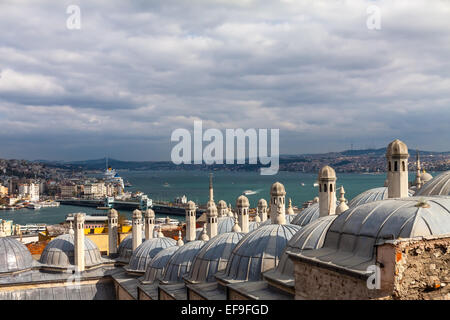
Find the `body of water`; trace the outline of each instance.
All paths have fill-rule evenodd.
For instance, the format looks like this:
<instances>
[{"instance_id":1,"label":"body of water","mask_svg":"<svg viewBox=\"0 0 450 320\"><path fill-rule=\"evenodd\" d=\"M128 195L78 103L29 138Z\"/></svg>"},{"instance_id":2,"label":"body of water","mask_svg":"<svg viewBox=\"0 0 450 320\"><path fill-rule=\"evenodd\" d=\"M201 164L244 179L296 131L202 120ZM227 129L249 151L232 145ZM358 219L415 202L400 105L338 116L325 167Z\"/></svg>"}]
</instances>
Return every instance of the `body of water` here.
<instances>
[{"instance_id":1,"label":"body of water","mask_svg":"<svg viewBox=\"0 0 450 320\"><path fill-rule=\"evenodd\" d=\"M283 183L286 189L286 204L291 197L293 205L299 206L318 195L318 188L313 186L317 179L317 174L294 172L281 172L273 176L263 176L256 172L231 172L219 171L213 173L214 195L214 201L224 200L235 208L236 198L246 190L254 190L256 194L247 196L250 202L251 207L255 207L260 198L270 199L270 186L277 181ZM142 191L155 201L161 200L172 201L179 196L186 195L188 199L200 204L204 204L208 201L209 193L209 173L204 171L126 171L118 173L134 186L126 189L130 191ZM0 218L14 221L19 224L38 223L56 224L64 221L67 213L84 212L88 214L102 212L93 208L61 205L57 208L42 208L38 210L23 209L14 211L0 211ZM346 192L345 196L348 201L367 189L383 186L387 174L359 174L349 173L347 174L338 174L337 181L337 191L342 184ZM132 212L122 211L130 220ZM415 178L415 173L410 172L410 182ZM185 217L173 216L171 217L183 221Z\"/></svg>"}]
</instances>

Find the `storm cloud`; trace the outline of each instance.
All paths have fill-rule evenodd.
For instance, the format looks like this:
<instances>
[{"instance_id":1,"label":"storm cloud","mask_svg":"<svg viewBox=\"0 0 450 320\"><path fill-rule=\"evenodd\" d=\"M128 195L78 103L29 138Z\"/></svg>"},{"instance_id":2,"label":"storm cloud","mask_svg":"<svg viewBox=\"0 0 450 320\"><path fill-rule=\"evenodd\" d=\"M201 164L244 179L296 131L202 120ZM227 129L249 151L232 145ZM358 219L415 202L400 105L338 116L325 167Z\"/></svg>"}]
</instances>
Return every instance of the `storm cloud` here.
<instances>
[{"instance_id":1,"label":"storm cloud","mask_svg":"<svg viewBox=\"0 0 450 320\"><path fill-rule=\"evenodd\" d=\"M171 132L178 127L192 130L194 120L203 120L204 128L280 128L280 153L289 154L337 151L354 147L382 147L395 138L403 139L411 148L448 152L450 112L450 2L443 0L358 1L314 0L254 1L250 0L132 1L100 1L2 0L0 6L0 158L78 160L108 156L125 160L168 160L173 145L170 141ZM68 5L78 5L81 11L81 28L73 31L66 26ZM373 4L380 9L380 30L367 28L367 8Z\"/></svg>"}]
</instances>

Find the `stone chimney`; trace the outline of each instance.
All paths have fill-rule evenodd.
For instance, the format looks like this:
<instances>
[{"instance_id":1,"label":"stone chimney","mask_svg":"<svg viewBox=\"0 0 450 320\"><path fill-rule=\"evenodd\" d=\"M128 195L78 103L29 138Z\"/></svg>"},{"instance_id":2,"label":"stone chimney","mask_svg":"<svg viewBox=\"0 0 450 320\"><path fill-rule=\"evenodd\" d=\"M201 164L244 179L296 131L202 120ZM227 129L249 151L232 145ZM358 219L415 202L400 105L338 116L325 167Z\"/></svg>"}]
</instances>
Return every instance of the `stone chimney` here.
<instances>
[{"instance_id":1,"label":"stone chimney","mask_svg":"<svg viewBox=\"0 0 450 320\"><path fill-rule=\"evenodd\" d=\"M142 242L142 213L141 211L137 209L133 211L132 220L132 250L134 251Z\"/></svg>"},{"instance_id":2,"label":"stone chimney","mask_svg":"<svg viewBox=\"0 0 450 320\"><path fill-rule=\"evenodd\" d=\"M324 166L319 172L318 182L319 184L319 216L321 217L329 215L334 215L336 211L336 175L335 170L329 166Z\"/></svg>"},{"instance_id":3,"label":"stone chimney","mask_svg":"<svg viewBox=\"0 0 450 320\"><path fill-rule=\"evenodd\" d=\"M155 214L153 210L151 209L147 209L145 212L145 219L144 217L145 223L145 239L148 240L152 238L153 238L154 229L155 223Z\"/></svg>"},{"instance_id":4,"label":"stone chimney","mask_svg":"<svg viewBox=\"0 0 450 320\"><path fill-rule=\"evenodd\" d=\"M188 201L186 209L186 242L195 241L196 239L196 206L194 202L192 201Z\"/></svg>"},{"instance_id":5,"label":"stone chimney","mask_svg":"<svg viewBox=\"0 0 450 320\"><path fill-rule=\"evenodd\" d=\"M108 221L108 245L109 255L115 254L119 251L117 250L118 238L118 213L115 209L111 209L109 210Z\"/></svg>"},{"instance_id":6,"label":"stone chimney","mask_svg":"<svg viewBox=\"0 0 450 320\"><path fill-rule=\"evenodd\" d=\"M76 213L74 216L74 222L75 226L74 235L74 253L75 267L77 272L81 272L85 270L85 236L84 232L85 226L85 213Z\"/></svg>"},{"instance_id":7,"label":"stone chimney","mask_svg":"<svg viewBox=\"0 0 450 320\"><path fill-rule=\"evenodd\" d=\"M247 197L243 195L242 195L240 196L239 196L236 202L236 206L239 225L243 233L248 233L249 231L249 202Z\"/></svg>"}]
</instances>

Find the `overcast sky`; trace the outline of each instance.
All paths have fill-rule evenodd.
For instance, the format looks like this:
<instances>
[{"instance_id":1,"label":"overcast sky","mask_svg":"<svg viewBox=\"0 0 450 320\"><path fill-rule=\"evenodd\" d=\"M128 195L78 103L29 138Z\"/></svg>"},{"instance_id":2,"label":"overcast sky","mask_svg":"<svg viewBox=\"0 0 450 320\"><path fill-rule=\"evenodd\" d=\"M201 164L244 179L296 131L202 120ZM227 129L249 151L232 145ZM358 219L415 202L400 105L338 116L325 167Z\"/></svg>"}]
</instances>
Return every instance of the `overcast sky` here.
<instances>
[{"instance_id":1,"label":"overcast sky","mask_svg":"<svg viewBox=\"0 0 450 320\"><path fill-rule=\"evenodd\" d=\"M351 148L382 147L397 137L404 140L410 148L439 151L450 151L450 4L449 0L343 1L299 0L269 1L236 0L92 1L0 0L0 158L76 160L110 157L125 160L168 160L174 143L170 142L171 132L177 128L193 129L193 120L203 120L206 128L280 128L280 152L286 154L338 151ZM71 30L66 27L67 7L73 3L81 8L81 30ZM380 30L369 29L367 8L375 4L380 10Z\"/></svg>"}]
</instances>

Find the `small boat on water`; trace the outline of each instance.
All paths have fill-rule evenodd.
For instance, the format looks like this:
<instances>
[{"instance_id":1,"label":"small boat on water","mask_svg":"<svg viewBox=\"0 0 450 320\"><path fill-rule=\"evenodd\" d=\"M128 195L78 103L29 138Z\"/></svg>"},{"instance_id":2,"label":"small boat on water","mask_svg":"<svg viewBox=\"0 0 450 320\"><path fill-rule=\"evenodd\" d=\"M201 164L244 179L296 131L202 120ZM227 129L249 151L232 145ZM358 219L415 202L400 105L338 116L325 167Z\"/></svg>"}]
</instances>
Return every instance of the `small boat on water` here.
<instances>
[{"instance_id":1,"label":"small boat on water","mask_svg":"<svg viewBox=\"0 0 450 320\"><path fill-rule=\"evenodd\" d=\"M245 190L243 193L243 195L247 195L245 196L249 195L253 195L257 193L256 191L250 190Z\"/></svg>"},{"instance_id":2,"label":"small boat on water","mask_svg":"<svg viewBox=\"0 0 450 320\"><path fill-rule=\"evenodd\" d=\"M315 187L318 187L319 186L318 182L316 182L312 185Z\"/></svg>"},{"instance_id":3,"label":"small boat on water","mask_svg":"<svg viewBox=\"0 0 450 320\"><path fill-rule=\"evenodd\" d=\"M169 183L165 182L163 186L166 187L170 187Z\"/></svg>"},{"instance_id":4,"label":"small boat on water","mask_svg":"<svg viewBox=\"0 0 450 320\"><path fill-rule=\"evenodd\" d=\"M301 183L301 186L305 186L305 184L303 183Z\"/></svg>"}]
</instances>

